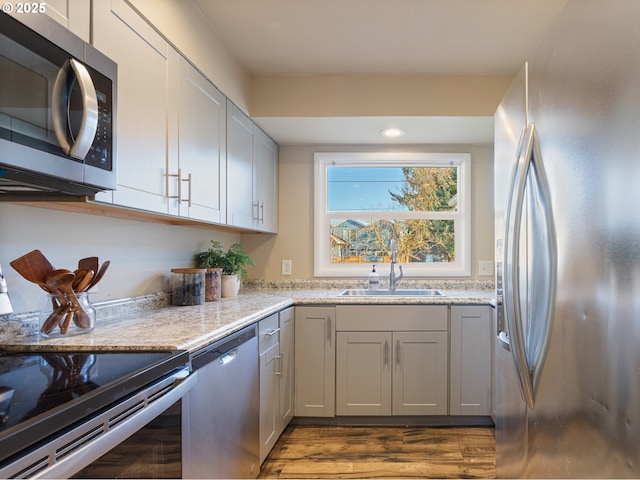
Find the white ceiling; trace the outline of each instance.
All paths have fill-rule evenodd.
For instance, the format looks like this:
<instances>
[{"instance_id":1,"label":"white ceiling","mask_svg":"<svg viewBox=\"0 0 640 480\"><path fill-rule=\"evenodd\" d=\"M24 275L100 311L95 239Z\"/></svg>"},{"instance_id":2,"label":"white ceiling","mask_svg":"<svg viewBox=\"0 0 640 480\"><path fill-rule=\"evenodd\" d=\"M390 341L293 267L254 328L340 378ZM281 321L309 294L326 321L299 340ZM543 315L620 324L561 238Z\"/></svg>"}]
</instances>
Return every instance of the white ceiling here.
<instances>
[{"instance_id":1,"label":"white ceiling","mask_svg":"<svg viewBox=\"0 0 640 480\"><path fill-rule=\"evenodd\" d=\"M239 63L251 74L333 74L514 75L568 0L193 0L207 18L219 37ZM291 119L271 117L255 119L279 144L324 143L381 143L379 133L381 121L394 122L411 132L394 143L492 143L493 135L490 119L459 117L368 117Z\"/></svg>"}]
</instances>

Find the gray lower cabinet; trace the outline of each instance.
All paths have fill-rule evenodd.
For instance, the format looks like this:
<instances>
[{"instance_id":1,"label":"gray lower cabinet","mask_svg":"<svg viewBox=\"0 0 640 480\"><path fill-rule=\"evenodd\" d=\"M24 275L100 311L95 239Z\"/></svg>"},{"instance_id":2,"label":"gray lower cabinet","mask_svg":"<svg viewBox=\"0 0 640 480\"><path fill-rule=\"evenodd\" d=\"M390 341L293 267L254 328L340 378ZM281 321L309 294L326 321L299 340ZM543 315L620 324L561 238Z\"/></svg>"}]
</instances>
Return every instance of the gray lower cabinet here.
<instances>
[{"instance_id":1,"label":"gray lower cabinet","mask_svg":"<svg viewBox=\"0 0 640 480\"><path fill-rule=\"evenodd\" d=\"M389 415L446 415L448 411L448 310L446 306L403 306L367 305L363 306L340 306L336 307L337 337L336 366L336 414L348 416Z\"/></svg>"},{"instance_id":2,"label":"gray lower cabinet","mask_svg":"<svg viewBox=\"0 0 640 480\"><path fill-rule=\"evenodd\" d=\"M477 417L490 415L491 391L491 306L481 305L339 305L296 307L295 354L295 415L301 417L364 416L415 416L442 415Z\"/></svg>"},{"instance_id":3,"label":"gray lower cabinet","mask_svg":"<svg viewBox=\"0 0 640 480\"><path fill-rule=\"evenodd\" d=\"M449 415L458 415L481 416L490 415L491 403L491 364L492 330L491 306L451 306L450 328L451 332L450 396Z\"/></svg>"},{"instance_id":4,"label":"gray lower cabinet","mask_svg":"<svg viewBox=\"0 0 640 480\"><path fill-rule=\"evenodd\" d=\"M278 377L279 385L279 399L278 408L279 426L279 436L284 430L294 416L294 392L295 331L294 308L291 307L284 310L279 313L280 338L280 369Z\"/></svg>"},{"instance_id":5,"label":"gray lower cabinet","mask_svg":"<svg viewBox=\"0 0 640 480\"><path fill-rule=\"evenodd\" d=\"M260 321L258 325L259 336L260 400L260 464L264 461L293 416L293 349L294 331L293 308L289 308L277 313L273 314Z\"/></svg>"},{"instance_id":6,"label":"gray lower cabinet","mask_svg":"<svg viewBox=\"0 0 640 480\"><path fill-rule=\"evenodd\" d=\"M335 307L309 306L295 307L295 415L307 417L333 417L335 413L335 319L336 311Z\"/></svg>"}]
</instances>

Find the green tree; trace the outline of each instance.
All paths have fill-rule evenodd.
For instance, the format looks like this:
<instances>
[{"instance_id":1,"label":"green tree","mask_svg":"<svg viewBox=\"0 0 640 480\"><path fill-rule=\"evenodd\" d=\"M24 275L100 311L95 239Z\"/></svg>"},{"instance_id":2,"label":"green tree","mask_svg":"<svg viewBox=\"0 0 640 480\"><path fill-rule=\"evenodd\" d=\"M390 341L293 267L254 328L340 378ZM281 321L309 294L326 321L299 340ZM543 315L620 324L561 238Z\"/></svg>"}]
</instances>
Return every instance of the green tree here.
<instances>
[{"instance_id":1,"label":"green tree","mask_svg":"<svg viewBox=\"0 0 640 480\"><path fill-rule=\"evenodd\" d=\"M455 200L457 193L457 167L422 167L418 168L406 167L402 169L405 179L405 183L400 193L389 192L392 199L400 205L412 211L437 211L456 210Z\"/></svg>"},{"instance_id":2,"label":"green tree","mask_svg":"<svg viewBox=\"0 0 640 480\"><path fill-rule=\"evenodd\" d=\"M390 192L392 199L400 205L412 211L448 211L457 209L457 167L429 167L417 168L405 167L403 171L405 183L400 193ZM455 234L452 220L433 220L427 221L411 220L404 222L406 226L403 237L406 249L401 251L409 253L411 257L424 261L423 256L432 255L434 261L450 262L455 260Z\"/></svg>"},{"instance_id":3,"label":"green tree","mask_svg":"<svg viewBox=\"0 0 640 480\"><path fill-rule=\"evenodd\" d=\"M453 220L427 220L413 219L411 220L381 220L370 223L369 229L373 232L374 242L377 248L388 248L389 238L397 238L400 261L424 261L428 258L438 262L450 262L455 260L455 236ZM393 201L403 210L418 211L448 211L457 209L457 168L453 167L406 167L402 169L406 181L399 193L389 192Z\"/></svg>"}]
</instances>

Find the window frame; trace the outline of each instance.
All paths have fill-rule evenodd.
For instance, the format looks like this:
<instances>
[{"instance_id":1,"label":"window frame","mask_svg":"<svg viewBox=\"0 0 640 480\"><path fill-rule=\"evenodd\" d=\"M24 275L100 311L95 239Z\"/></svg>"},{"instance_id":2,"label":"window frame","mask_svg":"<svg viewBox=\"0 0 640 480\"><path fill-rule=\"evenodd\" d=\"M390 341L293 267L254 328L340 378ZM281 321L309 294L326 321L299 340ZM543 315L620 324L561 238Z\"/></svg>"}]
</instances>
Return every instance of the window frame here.
<instances>
[{"instance_id":1,"label":"window frame","mask_svg":"<svg viewBox=\"0 0 640 480\"><path fill-rule=\"evenodd\" d=\"M314 277L367 277L370 264L331 264L330 259L329 225L331 219L389 218L389 212L364 212L355 211L328 212L328 168L332 166L357 167L427 167L458 166L458 211L433 212L393 212L391 218L449 219L454 220L456 261L448 263L439 262L429 263L402 263L405 278L434 277L456 277L471 276L471 169L470 153L374 152L315 152L314 157ZM378 269L382 276L388 268Z\"/></svg>"}]
</instances>

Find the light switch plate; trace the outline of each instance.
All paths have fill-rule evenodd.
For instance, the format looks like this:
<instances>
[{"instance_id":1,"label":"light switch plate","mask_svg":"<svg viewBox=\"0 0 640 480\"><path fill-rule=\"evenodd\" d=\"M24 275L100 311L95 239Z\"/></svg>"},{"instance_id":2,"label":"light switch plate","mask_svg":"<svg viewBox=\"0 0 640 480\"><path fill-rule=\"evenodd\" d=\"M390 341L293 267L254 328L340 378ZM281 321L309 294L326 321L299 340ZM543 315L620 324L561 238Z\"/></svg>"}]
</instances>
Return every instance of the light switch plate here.
<instances>
[{"instance_id":1,"label":"light switch plate","mask_svg":"<svg viewBox=\"0 0 640 480\"><path fill-rule=\"evenodd\" d=\"M494 271L493 266L494 265L493 261L480 261L479 264L479 275L482 276L489 276L493 275Z\"/></svg>"}]
</instances>

